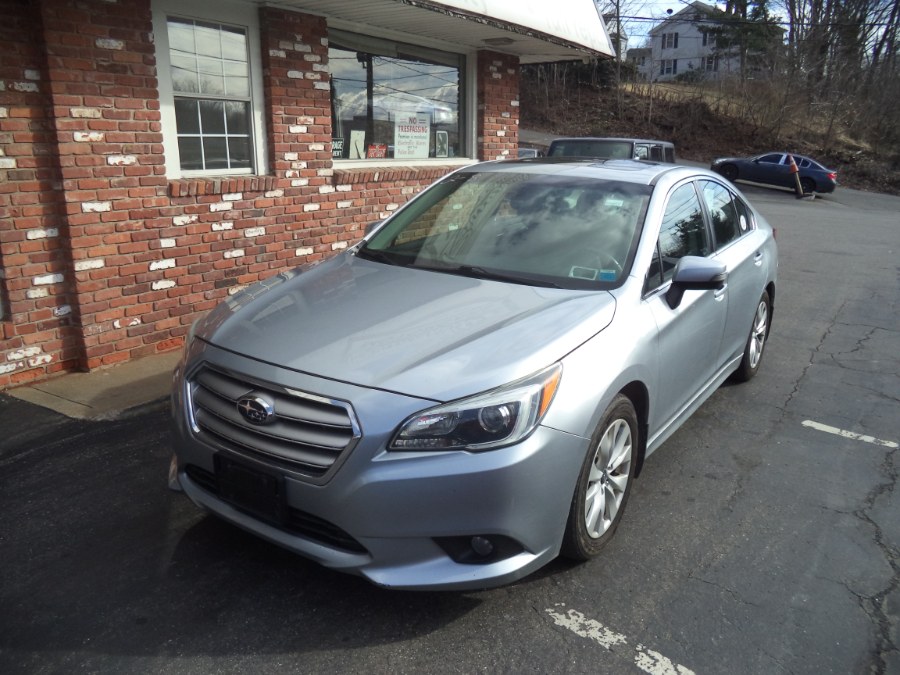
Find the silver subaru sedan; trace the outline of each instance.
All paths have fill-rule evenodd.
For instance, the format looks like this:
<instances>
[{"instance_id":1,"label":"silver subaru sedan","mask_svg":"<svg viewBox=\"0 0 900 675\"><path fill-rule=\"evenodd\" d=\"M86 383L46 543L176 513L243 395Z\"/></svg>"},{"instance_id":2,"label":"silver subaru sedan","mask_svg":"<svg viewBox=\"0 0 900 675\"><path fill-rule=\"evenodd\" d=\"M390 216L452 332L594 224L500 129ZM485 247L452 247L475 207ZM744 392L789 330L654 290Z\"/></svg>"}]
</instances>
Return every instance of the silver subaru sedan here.
<instances>
[{"instance_id":1,"label":"silver subaru sedan","mask_svg":"<svg viewBox=\"0 0 900 675\"><path fill-rule=\"evenodd\" d=\"M772 229L734 186L707 170L627 160L558 161L550 159L489 162L458 170L428 188L348 250L319 264L280 274L237 293L194 325L176 374L173 399L175 453L169 480L200 507L250 532L333 569L358 574L381 586L410 589L477 589L513 582L561 555L581 561L597 555L617 529L641 465L728 377L749 381L760 367L775 302L777 251Z\"/></svg>"}]
</instances>

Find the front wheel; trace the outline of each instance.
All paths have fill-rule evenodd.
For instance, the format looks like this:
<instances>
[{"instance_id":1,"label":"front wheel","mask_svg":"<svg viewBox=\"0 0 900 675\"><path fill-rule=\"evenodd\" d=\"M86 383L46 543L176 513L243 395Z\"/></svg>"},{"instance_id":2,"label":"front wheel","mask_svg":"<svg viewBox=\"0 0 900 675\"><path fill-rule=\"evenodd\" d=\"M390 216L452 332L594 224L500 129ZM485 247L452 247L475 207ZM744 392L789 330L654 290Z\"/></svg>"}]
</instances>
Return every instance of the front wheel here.
<instances>
[{"instance_id":1,"label":"front wheel","mask_svg":"<svg viewBox=\"0 0 900 675\"><path fill-rule=\"evenodd\" d=\"M734 182L738 177L738 172L737 167L731 164L725 164L719 168L719 172L723 177L732 182Z\"/></svg>"},{"instance_id":2,"label":"front wheel","mask_svg":"<svg viewBox=\"0 0 900 675\"><path fill-rule=\"evenodd\" d=\"M637 414L631 401L623 395L618 395L607 409L594 435L579 476L571 506L561 551L563 556L576 560L587 560L595 556L612 537L621 520L635 475L639 443Z\"/></svg>"},{"instance_id":3,"label":"front wheel","mask_svg":"<svg viewBox=\"0 0 900 675\"><path fill-rule=\"evenodd\" d=\"M768 334L771 303L768 293L764 291L759 301L740 365L734 376L737 381L746 382L755 376L760 366Z\"/></svg>"}]
</instances>

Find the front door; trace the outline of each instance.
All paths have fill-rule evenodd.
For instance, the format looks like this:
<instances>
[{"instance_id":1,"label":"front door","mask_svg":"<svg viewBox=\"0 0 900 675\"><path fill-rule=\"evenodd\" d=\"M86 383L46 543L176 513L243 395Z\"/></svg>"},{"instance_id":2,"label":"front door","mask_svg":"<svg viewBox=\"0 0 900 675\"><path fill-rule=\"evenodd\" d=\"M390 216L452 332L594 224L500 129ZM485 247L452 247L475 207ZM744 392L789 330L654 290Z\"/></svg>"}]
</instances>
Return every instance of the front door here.
<instances>
[{"instance_id":1,"label":"front door","mask_svg":"<svg viewBox=\"0 0 900 675\"><path fill-rule=\"evenodd\" d=\"M720 290L686 291L680 304L674 309L670 307L665 297L679 259L687 255L708 256L711 252L710 238L697 192L692 182L679 186L670 194L661 225L656 257L648 274L648 281L644 299L656 322L658 333L658 381L651 410L651 436L667 426L687 408L707 386L721 367L719 354L727 313L727 286Z\"/></svg>"}]
</instances>

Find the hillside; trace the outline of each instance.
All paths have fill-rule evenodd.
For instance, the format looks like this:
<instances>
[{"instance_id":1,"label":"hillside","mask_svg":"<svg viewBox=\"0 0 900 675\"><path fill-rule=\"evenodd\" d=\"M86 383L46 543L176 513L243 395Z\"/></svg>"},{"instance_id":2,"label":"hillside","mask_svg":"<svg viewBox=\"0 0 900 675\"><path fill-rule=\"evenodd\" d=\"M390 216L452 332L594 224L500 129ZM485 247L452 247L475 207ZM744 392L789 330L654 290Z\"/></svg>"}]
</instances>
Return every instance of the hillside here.
<instances>
[{"instance_id":1,"label":"hillside","mask_svg":"<svg viewBox=\"0 0 900 675\"><path fill-rule=\"evenodd\" d=\"M521 124L524 128L560 135L622 136L656 138L674 141L679 157L705 163L716 157L749 155L779 149L808 155L837 170L841 186L900 195L900 157L886 157L863 144L833 134L827 145L815 124L804 118L804 126L785 123L775 133L765 117L765 110L749 111L733 99L725 100L720 93L710 94L692 86L666 85L624 85L619 98L616 89L583 82L558 82L552 85L544 78L525 73L521 85Z\"/></svg>"}]
</instances>

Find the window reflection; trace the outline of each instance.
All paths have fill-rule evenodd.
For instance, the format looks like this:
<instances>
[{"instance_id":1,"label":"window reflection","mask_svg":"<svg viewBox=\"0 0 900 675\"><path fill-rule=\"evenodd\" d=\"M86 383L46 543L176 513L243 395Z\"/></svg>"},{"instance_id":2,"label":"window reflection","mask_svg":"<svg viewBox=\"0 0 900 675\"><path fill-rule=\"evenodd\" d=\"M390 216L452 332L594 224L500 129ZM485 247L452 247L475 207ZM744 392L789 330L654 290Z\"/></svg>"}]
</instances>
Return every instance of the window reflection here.
<instances>
[{"instance_id":1,"label":"window reflection","mask_svg":"<svg viewBox=\"0 0 900 675\"><path fill-rule=\"evenodd\" d=\"M462 56L345 34L339 34L328 49L332 83L333 153L334 159L355 159L378 158L417 159L463 156L464 142L461 131Z\"/></svg>"},{"instance_id":2,"label":"window reflection","mask_svg":"<svg viewBox=\"0 0 900 675\"><path fill-rule=\"evenodd\" d=\"M704 199L711 217L716 244L716 248L720 249L741 235L738 214L731 193L722 186L711 181L704 181L700 183Z\"/></svg>"},{"instance_id":3,"label":"window reflection","mask_svg":"<svg viewBox=\"0 0 900 675\"><path fill-rule=\"evenodd\" d=\"M661 269L663 280L670 280L674 274L674 269L679 259L687 255L706 256L710 252L708 239L703 219L700 202L692 183L680 187L673 192L667 205L661 226L659 241L659 249Z\"/></svg>"},{"instance_id":4,"label":"window reflection","mask_svg":"<svg viewBox=\"0 0 900 675\"><path fill-rule=\"evenodd\" d=\"M627 275L646 210L651 188L645 185L608 181L499 172L454 175L430 188L395 217L369 241L360 254L404 265L462 273L495 274L522 282L573 288L592 288L600 284L618 285Z\"/></svg>"}]
</instances>

